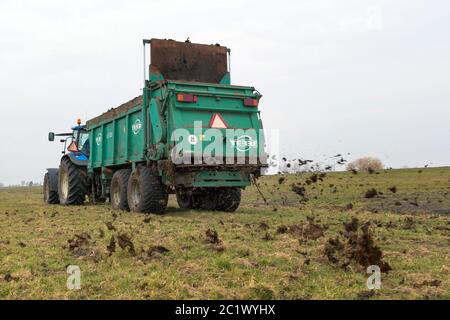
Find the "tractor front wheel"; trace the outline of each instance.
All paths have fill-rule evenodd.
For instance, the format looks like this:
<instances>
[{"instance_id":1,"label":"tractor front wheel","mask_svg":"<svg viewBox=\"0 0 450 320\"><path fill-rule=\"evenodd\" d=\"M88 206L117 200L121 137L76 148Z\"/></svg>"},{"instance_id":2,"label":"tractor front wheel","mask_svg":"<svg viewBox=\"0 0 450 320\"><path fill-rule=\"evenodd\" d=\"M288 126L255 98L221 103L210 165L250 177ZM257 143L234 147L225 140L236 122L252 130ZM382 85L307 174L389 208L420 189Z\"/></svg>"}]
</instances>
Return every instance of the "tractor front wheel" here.
<instances>
[{"instance_id":1,"label":"tractor front wheel","mask_svg":"<svg viewBox=\"0 0 450 320\"><path fill-rule=\"evenodd\" d=\"M44 176L43 190L44 196L44 202L48 204L59 204L59 197L57 189L58 181L58 174L57 169L50 169L53 171L48 171Z\"/></svg>"}]
</instances>

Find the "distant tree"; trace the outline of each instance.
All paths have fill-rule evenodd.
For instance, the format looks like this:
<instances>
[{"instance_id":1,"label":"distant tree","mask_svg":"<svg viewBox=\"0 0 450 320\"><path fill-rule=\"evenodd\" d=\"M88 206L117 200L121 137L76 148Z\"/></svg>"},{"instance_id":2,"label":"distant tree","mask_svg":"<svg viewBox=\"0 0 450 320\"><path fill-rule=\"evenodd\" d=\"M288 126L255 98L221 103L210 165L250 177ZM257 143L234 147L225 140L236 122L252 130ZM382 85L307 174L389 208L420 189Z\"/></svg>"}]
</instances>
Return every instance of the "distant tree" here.
<instances>
[{"instance_id":1,"label":"distant tree","mask_svg":"<svg viewBox=\"0 0 450 320\"><path fill-rule=\"evenodd\" d=\"M382 161L378 158L372 157L366 156L368 157L363 157L348 163L346 169L349 171L366 171L370 172L375 170L379 170L384 168Z\"/></svg>"},{"instance_id":2,"label":"distant tree","mask_svg":"<svg viewBox=\"0 0 450 320\"><path fill-rule=\"evenodd\" d=\"M20 184L23 188L24 187L26 183L25 179L24 181L23 179Z\"/></svg>"},{"instance_id":3,"label":"distant tree","mask_svg":"<svg viewBox=\"0 0 450 320\"><path fill-rule=\"evenodd\" d=\"M28 184L29 187L33 187L33 181L30 181Z\"/></svg>"},{"instance_id":4,"label":"distant tree","mask_svg":"<svg viewBox=\"0 0 450 320\"><path fill-rule=\"evenodd\" d=\"M3 188L4 186L4 184L0 182L0 188Z\"/></svg>"}]
</instances>

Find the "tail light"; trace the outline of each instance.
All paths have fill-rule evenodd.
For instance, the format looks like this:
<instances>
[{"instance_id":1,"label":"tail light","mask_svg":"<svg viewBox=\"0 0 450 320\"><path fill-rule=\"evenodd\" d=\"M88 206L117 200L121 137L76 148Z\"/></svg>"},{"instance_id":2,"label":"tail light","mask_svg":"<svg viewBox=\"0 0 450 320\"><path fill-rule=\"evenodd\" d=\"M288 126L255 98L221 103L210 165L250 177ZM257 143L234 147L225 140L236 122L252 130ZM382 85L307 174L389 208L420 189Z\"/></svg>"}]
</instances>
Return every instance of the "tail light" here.
<instances>
[{"instance_id":1,"label":"tail light","mask_svg":"<svg viewBox=\"0 0 450 320\"><path fill-rule=\"evenodd\" d=\"M247 98L245 99L244 100L244 105L250 107L257 107L259 102L257 99Z\"/></svg>"},{"instance_id":2,"label":"tail light","mask_svg":"<svg viewBox=\"0 0 450 320\"><path fill-rule=\"evenodd\" d=\"M198 101L198 97L191 94L177 94L177 101L180 102L196 103Z\"/></svg>"},{"instance_id":3,"label":"tail light","mask_svg":"<svg viewBox=\"0 0 450 320\"><path fill-rule=\"evenodd\" d=\"M68 151L73 152L78 152L78 150L79 152L78 147L75 141L72 141L68 147L68 149L67 147Z\"/></svg>"}]
</instances>

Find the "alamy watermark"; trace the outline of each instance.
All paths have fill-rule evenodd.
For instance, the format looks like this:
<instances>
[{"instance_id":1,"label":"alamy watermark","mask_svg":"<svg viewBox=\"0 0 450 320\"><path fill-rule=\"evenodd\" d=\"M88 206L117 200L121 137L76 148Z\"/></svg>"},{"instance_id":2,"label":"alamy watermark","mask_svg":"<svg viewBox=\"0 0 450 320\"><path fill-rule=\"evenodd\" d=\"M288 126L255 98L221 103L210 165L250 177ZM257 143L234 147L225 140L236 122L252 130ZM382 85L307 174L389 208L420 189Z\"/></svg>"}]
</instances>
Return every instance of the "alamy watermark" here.
<instances>
[{"instance_id":1,"label":"alamy watermark","mask_svg":"<svg viewBox=\"0 0 450 320\"><path fill-rule=\"evenodd\" d=\"M381 289L381 271L379 266L375 265L372 265L367 268L367 274L369 274L370 275L367 280L366 284L368 289L371 290L377 290Z\"/></svg>"},{"instance_id":2,"label":"alamy watermark","mask_svg":"<svg viewBox=\"0 0 450 320\"><path fill-rule=\"evenodd\" d=\"M66 271L69 275L66 282L66 286L68 290L80 290L81 288L81 271L79 266L75 265L69 265L66 270Z\"/></svg>"},{"instance_id":3,"label":"alamy watermark","mask_svg":"<svg viewBox=\"0 0 450 320\"><path fill-rule=\"evenodd\" d=\"M194 121L194 128L179 128L173 131L170 137L170 144L172 147L170 151L170 157L173 163L177 165L184 164L194 164L219 165L226 164L267 165L269 160L268 153L270 148L270 154L278 154L279 146L278 139L279 135L277 130L266 131L261 129L240 129L210 128L204 127L202 121Z\"/></svg>"}]
</instances>

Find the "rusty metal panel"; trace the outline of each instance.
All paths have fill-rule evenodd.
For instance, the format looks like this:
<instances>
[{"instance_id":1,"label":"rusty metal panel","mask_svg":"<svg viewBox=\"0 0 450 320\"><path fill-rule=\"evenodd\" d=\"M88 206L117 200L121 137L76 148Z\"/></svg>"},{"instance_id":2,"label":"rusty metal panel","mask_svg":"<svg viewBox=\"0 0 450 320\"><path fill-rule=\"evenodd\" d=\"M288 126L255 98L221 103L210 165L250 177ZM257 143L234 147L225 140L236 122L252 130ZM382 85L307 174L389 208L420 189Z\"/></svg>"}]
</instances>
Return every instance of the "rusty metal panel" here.
<instances>
[{"instance_id":1,"label":"rusty metal panel","mask_svg":"<svg viewBox=\"0 0 450 320\"><path fill-rule=\"evenodd\" d=\"M151 39L151 69L159 71L166 80L193 81L211 83L219 83L227 72L227 48L219 45L210 45L196 44L188 42L180 42L169 40Z\"/></svg>"}]
</instances>

